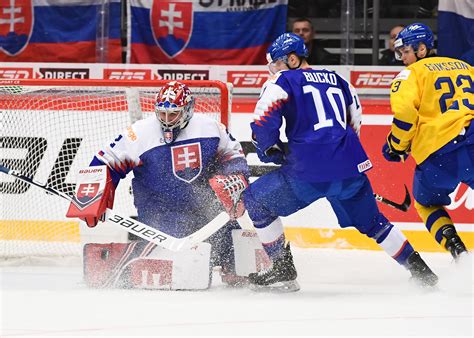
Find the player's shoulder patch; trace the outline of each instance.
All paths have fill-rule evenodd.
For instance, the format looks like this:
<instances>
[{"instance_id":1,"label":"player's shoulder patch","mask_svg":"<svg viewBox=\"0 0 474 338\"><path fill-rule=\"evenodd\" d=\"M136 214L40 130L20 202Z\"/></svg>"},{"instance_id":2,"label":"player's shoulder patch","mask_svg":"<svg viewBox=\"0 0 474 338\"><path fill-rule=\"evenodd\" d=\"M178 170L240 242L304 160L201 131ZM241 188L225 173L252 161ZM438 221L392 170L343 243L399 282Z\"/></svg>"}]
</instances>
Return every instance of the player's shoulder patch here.
<instances>
[{"instance_id":1,"label":"player's shoulder patch","mask_svg":"<svg viewBox=\"0 0 474 338\"><path fill-rule=\"evenodd\" d=\"M407 69L403 69L393 80L393 81L400 80L407 80L410 74L411 74L411 70Z\"/></svg>"}]
</instances>

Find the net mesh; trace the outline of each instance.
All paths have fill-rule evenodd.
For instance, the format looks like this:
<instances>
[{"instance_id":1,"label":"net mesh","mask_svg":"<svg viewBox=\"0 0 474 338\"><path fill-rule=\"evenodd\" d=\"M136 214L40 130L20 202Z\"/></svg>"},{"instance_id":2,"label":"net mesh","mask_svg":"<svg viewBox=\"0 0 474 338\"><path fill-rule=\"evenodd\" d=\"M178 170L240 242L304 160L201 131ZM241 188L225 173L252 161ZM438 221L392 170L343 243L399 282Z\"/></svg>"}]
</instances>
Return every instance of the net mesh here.
<instances>
[{"instance_id":1,"label":"net mesh","mask_svg":"<svg viewBox=\"0 0 474 338\"><path fill-rule=\"evenodd\" d=\"M74 176L78 169L87 166L95 153L135 121L153 114L153 106L157 88L120 86L0 86L0 163L9 168L70 195L74 192ZM4 174L0 174L0 257L80 255L83 242L112 242L116 238L126 238L126 234L116 233L113 227L103 224L92 230L75 220L65 218L68 202L58 197L46 193L42 190ZM196 101L195 114L205 114L221 121L227 112L221 101L222 89L218 87L191 86L191 90ZM118 187L114 209L129 216L136 215L130 190L131 177L127 177Z\"/></svg>"}]
</instances>

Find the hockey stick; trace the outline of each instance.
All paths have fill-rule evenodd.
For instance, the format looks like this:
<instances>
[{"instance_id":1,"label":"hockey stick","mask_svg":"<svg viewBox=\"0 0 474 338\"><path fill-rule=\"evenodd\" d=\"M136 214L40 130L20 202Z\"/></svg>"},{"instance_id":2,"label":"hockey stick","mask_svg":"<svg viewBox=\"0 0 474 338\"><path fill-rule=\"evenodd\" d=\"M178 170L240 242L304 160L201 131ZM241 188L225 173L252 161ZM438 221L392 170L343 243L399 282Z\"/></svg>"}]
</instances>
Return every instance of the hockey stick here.
<instances>
[{"instance_id":1,"label":"hockey stick","mask_svg":"<svg viewBox=\"0 0 474 338\"><path fill-rule=\"evenodd\" d=\"M400 204L387 199L384 197L374 193L374 196L376 200L392 207L401 211L406 212L407 212L411 204L411 199L410 194L406 185L404 185L405 189L405 197L404 201Z\"/></svg>"},{"instance_id":2,"label":"hockey stick","mask_svg":"<svg viewBox=\"0 0 474 338\"><path fill-rule=\"evenodd\" d=\"M178 251L182 249L191 247L196 244L201 242L209 237L226 224L230 220L229 216L226 212L222 212L216 217L197 231L187 237L179 238L174 237L167 234L138 221L119 214L111 209L107 209L105 215L105 220L116 225L138 237L142 238L157 245L173 251ZM10 175L22 181L44 190L49 193L70 201L73 199L70 196L47 185L35 181L31 178L23 175L0 164L0 172Z\"/></svg>"}]
</instances>

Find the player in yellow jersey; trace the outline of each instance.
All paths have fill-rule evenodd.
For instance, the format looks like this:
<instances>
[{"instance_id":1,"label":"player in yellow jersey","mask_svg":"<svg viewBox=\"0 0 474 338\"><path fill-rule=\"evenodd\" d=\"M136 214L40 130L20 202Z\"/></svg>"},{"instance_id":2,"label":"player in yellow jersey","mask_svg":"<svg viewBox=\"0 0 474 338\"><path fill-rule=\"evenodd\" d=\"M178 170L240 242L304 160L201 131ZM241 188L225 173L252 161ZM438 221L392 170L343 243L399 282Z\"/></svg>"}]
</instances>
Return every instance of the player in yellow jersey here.
<instances>
[{"instance_id":1,"label":"player in yellow jersey","mask_svg":"<svg viewBox=\"0 0 474 338\"><path fill-rule=\"evenodd\" d=\"M461 181L474 189L474 112L474 69L461 60L436 56L434 52L434 37L429 27L419 23L415 23L408 26L398 34L395 43L396 53L407 67L394 78L391 88L391 106L394 116L390 132L382 151L385 158L390 161L402 161L411 153L417 165L415 170L413 188L415 207L426 226L437 242L449 251L456 260L459 256L467 253L466 247L457 233L452 220L443 206L451 203L449 195Z\"/></svg>"}]
</instances>

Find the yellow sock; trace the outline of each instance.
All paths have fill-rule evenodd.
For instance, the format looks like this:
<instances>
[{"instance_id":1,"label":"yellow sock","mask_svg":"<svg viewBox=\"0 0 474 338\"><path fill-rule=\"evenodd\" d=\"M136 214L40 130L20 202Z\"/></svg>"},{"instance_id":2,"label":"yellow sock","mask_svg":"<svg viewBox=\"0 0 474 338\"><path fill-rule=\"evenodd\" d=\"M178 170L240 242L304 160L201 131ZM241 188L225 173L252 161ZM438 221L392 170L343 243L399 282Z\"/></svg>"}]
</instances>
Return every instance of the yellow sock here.
<instances>
[{"instance_id":1,"label":"yellow sock","mask_svg":"<svg viewBox=\"0 0 474 338\"><path fill-rule=\"evenodd\" d=\"M426 227L438 243L445 247L446 239L442 235L442 228L447 225L453 225L453 221L451 219L449 215L443 206L433 206L427 207L422 205L415 201L415 207L419 215L423 221Z\"/></svg>"}]
</instances>

